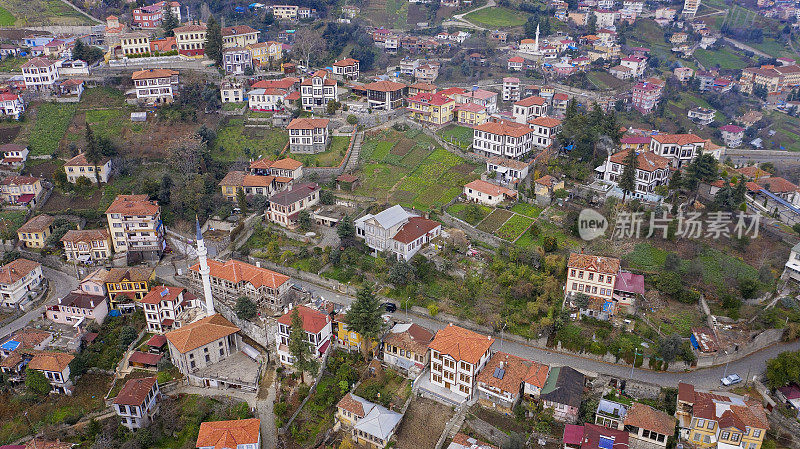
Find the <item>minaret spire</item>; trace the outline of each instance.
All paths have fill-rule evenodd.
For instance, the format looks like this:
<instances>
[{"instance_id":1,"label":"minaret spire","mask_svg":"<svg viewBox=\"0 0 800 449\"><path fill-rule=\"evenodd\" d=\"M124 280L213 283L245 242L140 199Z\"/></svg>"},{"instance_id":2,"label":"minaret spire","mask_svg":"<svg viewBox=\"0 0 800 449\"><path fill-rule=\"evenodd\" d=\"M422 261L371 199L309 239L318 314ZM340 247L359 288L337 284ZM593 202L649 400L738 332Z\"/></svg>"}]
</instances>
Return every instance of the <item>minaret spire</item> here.
<instances>
[{"instance_id":1,"label":"minaret spire","mask_svg":"<svg viewBox=\"0 0 800 449\"><path fill-rule=\"evenodd\" d=\"M535 38L535 54L538 54L539 52L539 42L540 30L539 25L537 22L537 26Z\"/></svg>"},{"instance_id":2,"label":"minaret spire","mask_svg":"<svg viewBox=\"0 0 800 449\"><path fill-rule=\"evenodd\" d=\"M199 221L199 219L196 215L196 231L197 251L199 263L199 272L201 276L203 286L203 290L207 313L209 316L215 314L214 304L211 287L210 276L210 269L207 262L207 250L205 246Z\"/></svg>"}]
</instances>

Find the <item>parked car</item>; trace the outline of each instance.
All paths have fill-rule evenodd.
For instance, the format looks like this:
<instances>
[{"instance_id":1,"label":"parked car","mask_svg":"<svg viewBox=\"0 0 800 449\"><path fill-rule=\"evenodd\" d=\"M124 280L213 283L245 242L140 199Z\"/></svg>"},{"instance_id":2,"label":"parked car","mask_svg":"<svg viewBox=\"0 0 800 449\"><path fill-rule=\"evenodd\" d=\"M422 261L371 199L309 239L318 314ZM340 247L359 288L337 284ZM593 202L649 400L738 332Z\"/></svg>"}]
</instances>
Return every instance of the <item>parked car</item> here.
<instances>
[{"instance_id":1,"label":"parked car","mask_svg":"<svg viewBox=\"0 0 800 449\"><path fill-rule=\"evenodd\" d=\"M387 312L392 313L396 312L397 308L396 304L389 302L387 302L383 304L384 307Z\"/></svg>"},{"instance_id":2,"label":"parked car","mask_svg":"<svg viewBox=\"0 0 800 449\"><path fill-rule=\"evenodd\" d=\"M741 377L737 374L731 374L721 379L721 383L725 386L729 386L737 384L741 382L743 382L742 381Z\"/></svg>"}]
</instances>

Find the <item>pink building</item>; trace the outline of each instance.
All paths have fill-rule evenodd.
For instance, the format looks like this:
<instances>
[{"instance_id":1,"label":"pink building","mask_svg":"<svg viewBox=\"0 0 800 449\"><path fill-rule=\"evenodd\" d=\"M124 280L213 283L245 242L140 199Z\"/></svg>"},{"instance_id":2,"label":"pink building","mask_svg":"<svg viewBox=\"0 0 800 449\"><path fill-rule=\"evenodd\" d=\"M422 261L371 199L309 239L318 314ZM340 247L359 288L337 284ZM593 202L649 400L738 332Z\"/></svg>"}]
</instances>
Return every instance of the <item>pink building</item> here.
<instances>
[{"instance_id":1,"label":"pink building","mask_svg":"<svg viewBox=\"0 0 800 449\"><path fill-rule=\"evenodd\" d=\"M81 291L75 291L68 294L63 298L60 298L57 304L47 307L46 314L47 318L56 323L77 326L84 323L87 320L94 320L101 324L104 320L108 313L108 305L104 296L87 294Z\"/></svg>"}]
</instances>

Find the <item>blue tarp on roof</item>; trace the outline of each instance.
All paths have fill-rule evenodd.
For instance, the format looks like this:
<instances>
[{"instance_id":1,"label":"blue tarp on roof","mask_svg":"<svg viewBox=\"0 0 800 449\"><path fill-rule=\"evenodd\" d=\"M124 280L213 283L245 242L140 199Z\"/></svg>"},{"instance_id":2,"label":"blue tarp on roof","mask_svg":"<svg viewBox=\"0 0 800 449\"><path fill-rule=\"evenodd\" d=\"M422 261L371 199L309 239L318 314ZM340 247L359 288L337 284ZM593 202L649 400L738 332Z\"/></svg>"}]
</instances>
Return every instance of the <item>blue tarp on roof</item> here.
<instances>
[{"instance_id":1,"label":"blue tarp on roof","mask_svg":"<svg viewBox=\"0 0 800 449\"><path fill-rule=\"evenodd\" d=\"M694 335L694 333L693 332L691 336L690 334L690 342L693 348L695 349L699 349L699 343L698 343L696 338Z\"/></svg>"},{"instance_id":2,"label":"blue tarp on roof","mask_svg":"<svg viewBox=\"0 0 800 449\"><path fill-rule=\"evenodd\" d=\"M800 209L794 206L783 199L777 196L765 189L760 189L760 193L764 194L776 202L790 210L793 214L800 215ZM765 182L766 183L768 182L768 178Z\"/></svg>"}]
</instances>

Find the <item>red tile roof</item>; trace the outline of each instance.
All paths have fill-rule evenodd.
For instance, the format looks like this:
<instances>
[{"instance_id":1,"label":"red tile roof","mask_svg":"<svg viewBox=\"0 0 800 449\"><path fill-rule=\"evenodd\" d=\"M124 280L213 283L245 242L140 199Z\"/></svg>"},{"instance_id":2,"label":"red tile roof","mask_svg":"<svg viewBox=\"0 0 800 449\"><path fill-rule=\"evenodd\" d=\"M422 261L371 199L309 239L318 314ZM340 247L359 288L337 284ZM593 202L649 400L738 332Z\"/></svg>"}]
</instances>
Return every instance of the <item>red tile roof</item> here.
<instances>
[{"instance_id":1,"label":"red tile roof","mask_svg":"<svg viewBox=\"0 0 800 449\"><path fill-rule=\"evenodd\" d=\"M0 283L5 284L13 284L37 268L41 267L41 264L27 259L20 258L0 267Z\"/></svg>"},{"instance_id":2,"label":"red tile roof","mask_svg":"<svg viewBox=\"0 0 800 449\"><path fill-rule=\"evenodd\" d=\"M490 358L476 379L478 383L498 389L502 392L506 392L511 394L517 396L530 368L533 363L529 360L502 352L496 352ZM498 368L504 370L503 376L495 376L495 372Z\"/></svg>"},{"instance_id":3,"label":"red tile roof","mask_svg":"<svg viewBox=\"0 0 800 449\"><path fill-rule=\"evenodd\" d=\"M220 339L236 333L240 331L238 327L234 325L220 314L215 314L169 332L165 335L168 341L182 354Z\"/></svg>"},{"instance_id":4,"label":"red tile roof","mask_svg":"<svg viewBox=\"0 0 800 449\"><path fill-rule=\"evenodd\" d=\"M404 244L407 244L412 242L441 226L441 223L421 217L411 217L400 229L392 239Z\"/></svg>"},{"instance_id":5,"label":"red tile roof","mask_svg":"<svg viewBox=\"0 0 800 449\"><path fill-rule=\"evenodd\" d=\"M529 121L528 123L535 125L542 126L548 128L554 128L561 125L562 121L556 118L552 117L548 117L542 116Z\"/></svg>"},{"instance_id":6,"label":"red tile roof","mask_svg":"<svg viewBox=\"0 0 800 449\"><path fill-rule=\"evenodd\" d=\"M497 135L503 135L517 138L533 132L528 126L519 123L502 120L498 122L488 122L474 127L475 130L481 131Z\"/></svg>"},{"instance_id":7,"label":"red tile roof","mask_svg":"<svg viewBox=\"0 0 800 449\"><path fill-rule=\"evenodd\" d=\"M157 201L150 201L148 195L144 194L140 195L118 195L106 211L106 214L110 214L135 215L156 215L159 211L159 207Z\"/></svg>"},{"instance_id":8,"label":"red tile roof","mask_svg":"<svg viewBox=\"0 0 800 449\"><path fill-rule=\"evenodd\" d=\"M464 187L493 196L493 197L497 197L503 194L507 196L512 197L516 196L515 192L507 188L493 184L487 181L477 179L465 185Z\"/></svg>"},{"instance_id":9,"label":"red tile roof","mask_svg":"<svg viewBox=\"0 0 800 449\"><path fill-rule=\"evenodd\" d=\"M147 304L158 304L163 301L174 302L185 289L181 287L168 287L163 285L154 287L142 298L141 302Z\"/></svg>"},{"instance_id":10,"label":"red tile roof","mask_svg":"<svg viewBox=\"0 0 800 449\"><path fill-rule=\"evenodd\" d=\"M333 66L341 67L345 67L353 65L359 62L359 60L351 58L347 58L340 60L333 63Z\"/></svg>"},{"instance_id":11,"label":"red tile roof","mask_svg":"<svg viewBox=\"0 0 800 449\"><path fill-rule=\"evenodd\" d=\"M669 436L673 435L677 421L675 418L663 412L641 403L635 402L628 409L624 422L626 426L630 425Z\"/></svg>"},{"instance_id":12,"label":"red tile roof","mask_svg":"<svg viewBox=\"0 0 800 449\"><path fill-rule=\"evenodd\" d=\"M236 448L240 445L256 445L260 440L260 419L252 419L210 422L205 422L201 423L196 443L196 447L210 447L216 449L227 449Z\"/></svg>"},{"instance_id":13,"label":"red tile roof","mask_svg":"<svg viewBox=\"0 0 800 449\"><path fill-rule=\"evenodd\" d=\"M669 160L652 152L646 152L642 151L637 153L637 157L638 169L649 172L659 169L666 169L669 165ZM625 165L626 159L631 151L635 151L633 148L628 150L624 150L616 153L610 157L611 162Z\"/></svg>"},{"instance_id":14,"label":"red tile roof","mask_svg":"<svg viewBox=\"0 0 800 449\"><path fill-rule=\"evenodd\" d=\"M249 26L245 25L239 25L235 26L222 28L222 34L224 37L228 36L250 34L255 33L259 33L259 31Z\"/></svg>"},{"instance_id":15,"label":"red tile roof","mask_svg":"<svg viewBox=\"0 0 800 449\"><path fill-rule=\"evenodd\" d=\"M698 136L694 134L658 134L653 136L652 135L652 139L660 143L665 144L670 144L685 145L693 143L702 143L706 141Z\"/></svg>"},{"instance_id":16,"label":"red tile roof","mask_svg":"<svg viewBox=\"0 0 800 449\"><path fill-rule=\"evenodd\" d=\"M112 403L120 405L141 406L146 399L149 393L157 382L157 377L146 377L144 378L140 378L128 380L118 394Z\"/></svg>"},{"instance_id":17,"label":"red tile roof","mask_svg":"<svg viewBox=\"0 0 800 449\"><path fill-rule=\"evenodd\" d=\"M528 107L536 105L540 106L545 104L546 100L542 97L538 96L530 96L513 103L519 106Z\"/></svg>"},{"instance_id":18,"label":"red tile roof","mask_svg":"<svg viewBox=\"0 0 800 449\"><path fill-rule=\"evenodd\" d=\"M233 259L223 262L213 259L207 260L210 270L210 275L214 277L224 279L235 284L242 282L249 282L253 287L257 289L263 286L277 290L280 286L289 281L290 277L264 268L257 267L253 265ZM192 266L191 270L199 272L199 263Z\"/></svg>"},{"instance_id":19,"label":"red tile roof","mask_svg":"<svg viewBox=\"0 0 800 449\"><path fill-rule=\"evenodd\" d=\"M330 119L318 118L296 118L291 121L287 127L287 129L310 129L323 128L327 127L330 122Z\"/></svg>"},{"instance_id":20,"label":"red tile roof","mask_svg":"<svg viewBox=\"0 0 800 449\"><path fill-rule=\"evenodd\" d=\"M438 331L429 346L429 348L442 354L447 355L453 358L457 361L464 361L474 365L478 363L483 355L487 353L495 340L490 336L485 336L452 324Z\"/></svg>"},{"instance_id":21,"label":"red tile roof","mask_svg":"<svg viewBox=\"0 0 800 449\"><path fill-rule=\"evenodd\" d=\"M378 81L364 85L364 88L368 90L387 92L395 91L406 88L406 84L401 83L397 82L387 81Z\"/></svg>"},{"instance_id":22,"label":"red tile roof","mask_svg":"<svg viewBox=\"0 0 800 449\"><path fill-rule=\"evenodd\" d=\"M305 331L316 334L321 331L324 327L330 323L330 316L320 311L301 305L295 307L299 314L303 322L303 327ZM293 311L289 311L278 319L279 323L289 326L291 325Z\"/></svg>"},{"instance_id":23,"label":"red tile roof","mask_svg":"<svg viewBox=\"0 0 800 449\"><path fill-rule=\"evenodd\" d=\"M572 253L571 252L567 266L569 268L573 268L593 271L595 272L612 274L616 275L620 269L620 260L612 257L597 256L588 254Z\"/></svg>"},{"instance_id":24,"label":"red tile roof","mask_svg":"<svg viewBox=\"0 0 800 449\"><path fill-rule=\"evenodd\" d=\"M132 74L132 79L137 80L159 78L168 78L175 75L180 74L176 71L167 69L162 69L152 69L137 71Z\"/></svg>"},{"instance_id":25,"label":"red tile roof","mask_svg":"<svg viewBox=\"0 0 800 449\"><path fill-rule=\"evenodd\" d=\"M441 106L455 101L446 96L439 93L420 92L408 99L408 103L421 103L428 104L436 106Z\"/></svg>"}]
</instances>

